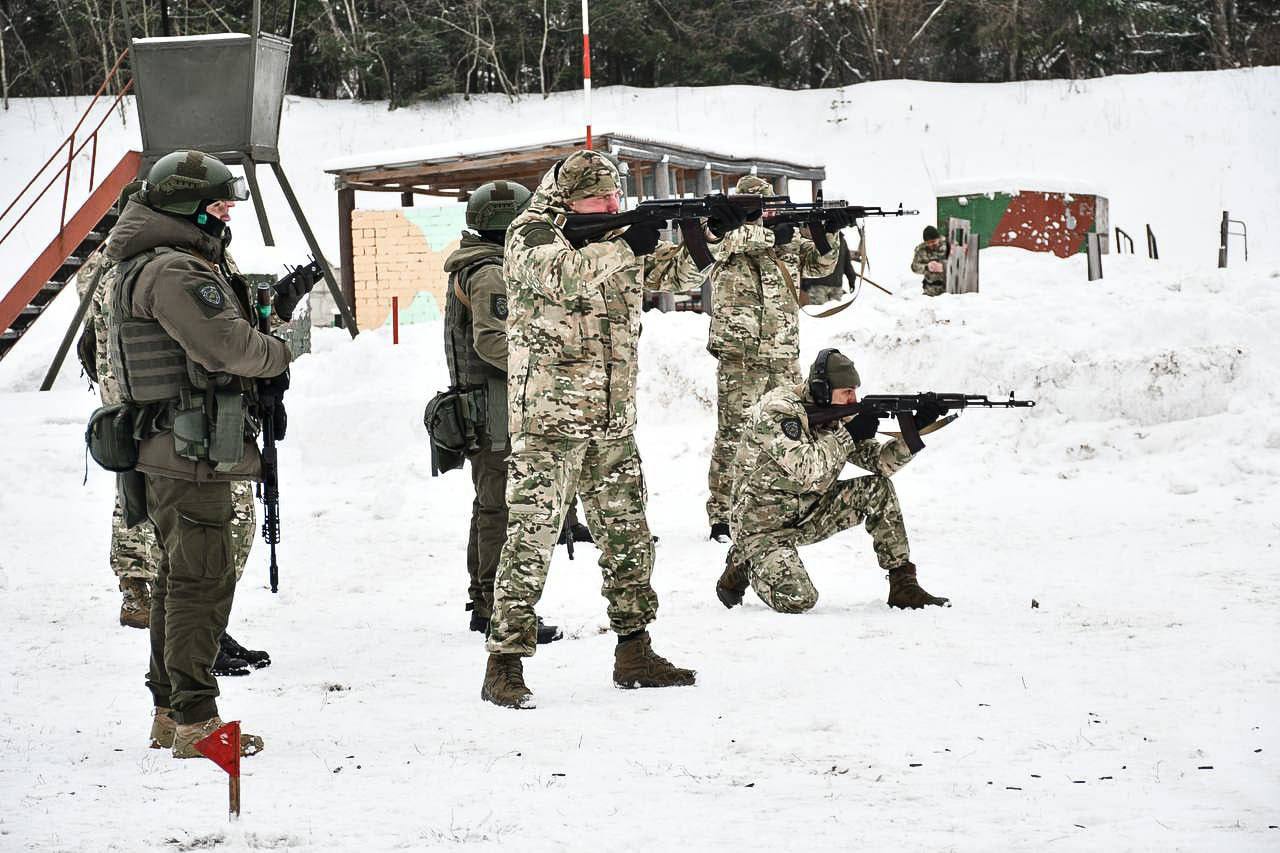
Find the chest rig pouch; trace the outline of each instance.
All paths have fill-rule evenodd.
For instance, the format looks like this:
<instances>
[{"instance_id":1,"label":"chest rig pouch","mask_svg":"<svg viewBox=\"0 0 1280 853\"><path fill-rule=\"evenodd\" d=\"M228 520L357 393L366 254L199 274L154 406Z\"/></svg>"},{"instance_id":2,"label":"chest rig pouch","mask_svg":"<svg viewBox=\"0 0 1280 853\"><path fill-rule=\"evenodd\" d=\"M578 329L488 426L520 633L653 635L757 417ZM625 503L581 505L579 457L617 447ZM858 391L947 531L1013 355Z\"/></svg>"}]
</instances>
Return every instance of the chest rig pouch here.
<instances>
[{"instance_id":1,"label":"chest rig pouch","mask_svg":"<svg viewBox=\"0 0 1280 853\"><path fill-rule=\"evenodd\" d=\"M210 373L189 358L179 343L170 336L157 321L135 317L131 310L134 287L144 265L160 255L178 250L161 247L140 253L119 265L111 299L112 366L119 380L122 397L135 410L135 435L140 439L171 429L177 455L188 460L208 462L216 472L230 470L243 460L245 439L256 434L244 400L248 381L222 373Z\"/></svg>"}]
</instances>

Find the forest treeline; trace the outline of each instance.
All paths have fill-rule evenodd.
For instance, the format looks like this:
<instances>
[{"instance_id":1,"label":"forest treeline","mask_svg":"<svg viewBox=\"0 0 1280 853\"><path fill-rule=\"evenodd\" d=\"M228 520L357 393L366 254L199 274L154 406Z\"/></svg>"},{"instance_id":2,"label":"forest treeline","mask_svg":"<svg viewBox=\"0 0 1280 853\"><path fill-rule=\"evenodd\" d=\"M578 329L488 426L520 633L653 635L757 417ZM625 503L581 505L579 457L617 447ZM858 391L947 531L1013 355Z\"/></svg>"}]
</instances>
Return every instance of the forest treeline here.
<instances>
[{"instance_id":1,"label":"forest treeline","mask_svg":"<svg viewBox=\"0 0 1280 853\"><path fill-rule=\"evenodd\" d=\"M960 82L993 82L1161 71L1205 70L1280 64L1280 3L1275 0L703 0L591 0L592 74L594 84L639 86L757 84L798 90L896 78ZM393 107L458 93L542 94L580 86L582 41L579 0L261 0L264 30L286 35L292 22L293 49L288 92L325 98L387 99ZM249 31L252 0L0 0L0 97L92 94L132 32L133 37Z\"/></svg>"}]
</instances>

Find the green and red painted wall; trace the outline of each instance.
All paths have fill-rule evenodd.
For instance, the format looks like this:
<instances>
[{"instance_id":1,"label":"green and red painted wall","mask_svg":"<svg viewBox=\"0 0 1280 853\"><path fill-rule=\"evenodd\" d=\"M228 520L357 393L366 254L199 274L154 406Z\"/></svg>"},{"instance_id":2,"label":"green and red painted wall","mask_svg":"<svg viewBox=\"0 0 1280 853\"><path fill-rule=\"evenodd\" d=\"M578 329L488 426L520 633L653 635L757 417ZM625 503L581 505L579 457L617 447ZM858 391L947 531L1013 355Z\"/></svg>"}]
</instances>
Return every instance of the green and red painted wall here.
<instances>
[{"instance_id":1,"label":"green and red painted wall","mask_svg":"<svg viewBox=\"0 0 1280 853\"><path fill-rule=\"evenodd\" d=\"M1051 252L1063 258L1086 250L1087 234L1092 233L1109 234L1109 212L1107 198L1096 193L1028 190L996 191L979 190L974 192L952 192L937 197L937 226L945 235L950 217L969 219L973 234L978 235L980 248L992 246L1013 246L1040 252ZM1107 242L1104 238L1103 251L1107 251Z\"/></svg>"}]
</instances>

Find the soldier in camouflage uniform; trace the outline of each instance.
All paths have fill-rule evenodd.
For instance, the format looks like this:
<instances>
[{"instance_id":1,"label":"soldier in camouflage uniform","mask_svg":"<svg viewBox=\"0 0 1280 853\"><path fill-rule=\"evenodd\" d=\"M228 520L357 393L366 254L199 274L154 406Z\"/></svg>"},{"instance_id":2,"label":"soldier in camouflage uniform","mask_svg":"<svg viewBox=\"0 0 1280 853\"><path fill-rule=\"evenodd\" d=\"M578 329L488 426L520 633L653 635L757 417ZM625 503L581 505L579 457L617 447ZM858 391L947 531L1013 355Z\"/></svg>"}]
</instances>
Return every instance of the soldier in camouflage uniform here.
<instances>
[{"instance_id":1,"label":"soldier in camouflage uniform","mask_svg":"<svg viewBox=\"0 0 1280 853\"><path fill-rule=\"evenodd\" d=\"M937 228L933 226L926 226L922 234L924 242L918 244L914 251L911 269L914 273L923 275L922 286L924 295L937 296L945 293L946 287L945 265L947 254L947 247Z\"/></svg>"},{"instance_id":2,"label":"soldier in camouflage uniform","mask_svg":"<svg viewBox=\"0 0 1280 853\"><path fill-rule=\"evenodd\" d=\"M880 566L889 573L888 605L905 609L948 604L948 599L929 595L918 584L901 512L890 477L908 463L913 456L900 437L883 444L875 440L879 418L865 414L811 428L805 406L855 403L859 378L853 363L836 350L823 350L810 372L808 383L771 390L754 407L737 456L732 517L734 542L715 591L726 608L740 604L749 583L768 607L782 613L800 613L813 608L819 595L797 553L797 547L818 542L864 522ZM873 474L846 480L836 479L847 462ZM920 410L915 421L922 427L934 422L941 412Z\"/></svg>"},{"instance_id":3,"label":"soldier in camouflage uniform","mask_svg":"<svg viewBox=\"0 0 1280 853\"><path fill-rule=\"evenodd\" d=\"M492 613L494 577L507 529L508 514L505 499L510 441L508 433L507 370L507 289L502 273L504 239L507 228L532 197L526 188L515 182L499 181L479 186L468 199L466 213L467 230L462 235L458 248L445 260L444 269L449 276L444 323L445 353L452 387L472 391L485 418L477 429L480 449L468 456L475 491L467 551L469 590L470 630L487 633ZM539 624L538 643L549 643L563 636L556 626Z\"/></svg>"},{"instance_id":4,"label":"soldier in camouflage uniform","mask_svg":"<svg viewBox=\"0 0 1280 853\"><path fill-rule=\"evenodd\" d=\"M707 350L717 359L717 426L708 474L709 497L706 506L712 540L728 542L733 460L749 409L767 390L799 382L798 289L802 276L819 277L832 273L839 258L839 240L834 240L831 252L821 256L811 240L797 235L792 225L769 226L769 222L754 222L732 232L711 250L717 262L711 275L713 306ZM737 192L767 196L773 195L772 185L763 178L748 174L737 182ZM848 221L833 218L827 230L837 232Z\"/></svg>"},{"instance_id":5,"label":"soldier in camouflage uniform","mask_svg":"<svg viewBox=\"0 0 1280 853\"><path fill-rule=\"evenodd\" d=\"M154 529L148 521L127 528L122 505L118 497L113 510L110 561L122 594L119 622L123 626L145 629L149 627L150 587L156 576L157 555ZM108 240L86 260L77 274L76 285L80 299L92 288L93 294L87 311L85 335L92 335L92 365L83 365L96 380L103 407L120 403L123 399L112 367L108 349L108 309L115 277L112 273L115 263L106 250ZM234 508L230 525L237 581L242 576L252 545L256 526L253 487L250 481L236 481L231 485ZM270 661L265 652L245 650L232 640L228 644L233 651L247 651L255 666L265 666ZM119 208L142 187L142 181L129 184L122 193ZM229 659L220 660L219 670L242 670ZM233 274L239 273L230 256L225 254L226 265ZM229 202L224 221L229 220Z\"/></svg>"},{"instance_id":6,"label":"soldier in camouflage uniform","mask_svg":"<svg viewBox=\"0 0 1280 853\"><path fill-rule=\"evenodd\" d=\"M618 210L620 179L615 165L600 152L578 151L555 165L543 178L527 211L516 219L507 231L504 270L508 292L508 391L512 447L507 488L508 529L497 572L482 699L505 707L533 708L533 697L523 679L522 658L536 652L536 605L543 591L551 555L572 493L579 493L598 546L610 626L618 637L613 678L618 687L659 687L694 684L695 672L675 667L653 651L646 626L655 619L658 601L650 582L654 550L645 515L646 490L635 441L637 348L645 289L683 291L698 286L703 277L683 247L660 241L657 227L632 226L575 248L558 225L566 213L613 213ZM726 204L707 225L714 240L742 222L741 215Z\"/></svg>"}]
</instances>

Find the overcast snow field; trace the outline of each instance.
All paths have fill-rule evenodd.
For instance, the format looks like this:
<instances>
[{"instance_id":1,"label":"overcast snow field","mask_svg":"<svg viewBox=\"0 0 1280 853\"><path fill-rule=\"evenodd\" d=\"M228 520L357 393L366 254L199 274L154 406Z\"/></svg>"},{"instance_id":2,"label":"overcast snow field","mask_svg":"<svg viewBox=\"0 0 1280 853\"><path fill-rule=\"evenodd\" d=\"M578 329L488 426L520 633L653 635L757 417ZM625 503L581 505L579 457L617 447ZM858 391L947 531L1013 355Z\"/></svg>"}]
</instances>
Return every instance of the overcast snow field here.
<instances>
[{"instance_id":1,"label":"overcast snow field","mask_svg":"<svg viewBox=\"0 0 1280 853\"><path fill-rule=\"evenodd\" d=\"M931 209L930 182L999 173L1073 175L1112 198L1111 220L1133 233L1154 222L1164 261L1106 255L1102 282L1085 281L1085 262L1000 248L983 252L981 294L927 300L905 265L925 218L871 223L873 275L896 295L869 290L837 318L802 320L803 358L833 344L856 358L866 393L944 390L1033 397L1034 411L968 411L895 478L924 587L954 599L951 610L890 611L866 533L857 529L801 551L822 596L809 615L775 615L754 598L727 612L713 596L726 547L706 540L705 473L714 423L714 363L705 352L705 317L648 313L641 347L639 432L657 548L657 650L700 674L696 688L620 692L611 685L612 649L592 546L557 552L540 612L567 632L525 665L539 708L517 713L481 703L482 641L466 630L464 553L471 487L465 472L432 479L420 410L446 381L438 323L361 334L322 329L295 367L282 469L281 593L266 591L266 550L259 542L237 596L230 631L246 645L270 650L272 667L223 682L222 715L267 738L266 752L245 762L243 819L227 823L225 775L213 765L147 749L146 634L117 626L118 593L106 561L113 479L83 460L83 423L98 399L68 367L51 393L33 391L74 306L64 297L0 366L0 851L529 849L533 850L1274 850L1280 847L1280 629L1280 500L1280 248L1275 241L1280 70L981 87L894 83L794 94L748 89L603 90L597 127L632 118L736 151L808 138L802 156L829 165L828 195ZM289 99L284 157L330 246L333 203L324 158L498 130L504 111L546 124L574 120L577 102L569 94L544 101L462 100L411 110ZM15 191L77 114L70 101L24 101L0 117L1 196ZM1251 224L1251 263L1214 269L1215 223L1225 207ZM296 234L275 254L256 245L251 213L239 210L236 246L244 257L300 254ZM773 104L786 127L761 124ZM112 144L131 145L132 118Z\"/></svg>"}]
</instances>

